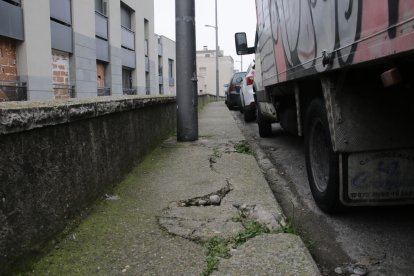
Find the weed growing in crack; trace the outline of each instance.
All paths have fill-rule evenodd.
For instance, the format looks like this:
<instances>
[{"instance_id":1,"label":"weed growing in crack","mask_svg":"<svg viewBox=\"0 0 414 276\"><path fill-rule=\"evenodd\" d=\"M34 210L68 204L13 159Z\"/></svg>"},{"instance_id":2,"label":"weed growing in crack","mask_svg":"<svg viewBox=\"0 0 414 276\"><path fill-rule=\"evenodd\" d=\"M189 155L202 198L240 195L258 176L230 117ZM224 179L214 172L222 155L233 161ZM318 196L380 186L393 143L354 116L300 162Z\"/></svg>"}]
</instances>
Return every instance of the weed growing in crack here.
<instances>
[{"instance_id":1,"label":"weed growing in crack","mask_svg":"<svg viewBox=\"0 0 414 276\"><path fill-rule=\"evenodd\" d=\"M208 254L206 258L207 265L204 269L202 273L203 276L207 276L211 274L214 270L216 270L218 266L219 258L226 258L230 257L229 253L230 249L229 244L230 242L226 240L216 237L205 243L205 247L207 248L208 252Z\"/></svg>"},{"instance_id":2,"label":"weed growing in crack","mask_svg":"<svg viewBox=\"0 0 414 276\"><path fill-rule=\"evenodd\" d=\"M236 248L247 242L249 240L257 236L268 233L272 234L283 233L287 233L297 235L298 231L290 219L285 226L281 230L275 231L271 231L264 225L252 220L247 219L241 216L233 218L232 219L233 222L240 222L245 229L241 232L231 239L227 240L216 237L202 244L207 248L208 252L206 259L207 264L203 271L202 275L205 276L211 275L212 272L218 268L219 258L230 258L230 248Z\"/></svg>"},{"instance_id":3,"label":"weed growing in crack","mask_svg":"<svg viewBox=\"0 0 414 276\"><path fill-rule=\"evenodd\" d=\"M252 155L252 151L250 147L250 146L246 140L243 140L234 145L234 147L237 153L248 154Z\"/></svg>"},{"instance_id":4,"label":"weed growing in crack","mask_svg":"<svg viewBox=\"0 0 414 276\"><path fill-rule=\"evenodd\" d=\"M316 247L316 241L308 239L304 239L304 243L306 247L307 247L310 252L313 252L314 249L315 251Z\"/></svg>"},{"instance_id":5,"label":"weed growing in crack","mask_svg":"<svg viewBox=\"0 0 414 276\"><path fill-rule=\"evenodd\" d=\"M298 232L295 226L291 220L288 220L285 226L283 227L281 232L284 233L292 234L294 235L298 235Z\"/></svg>"},{"instance_id":6,"label":"weed growing in crack","mask_svg":"<svg viewBox=\"0 0 414 276\"><path fill-rule=\"evenodd\" d=\"M210 166L212 169L213 165L217 162L217 159L221 158L222 154L216 146L214 149L213 147L213 153L209 158Z\"/></svg>"},{"instance_id":7,"label":"weed growing in crack","mask_svg":"<svg viewBox=\"0 0 414 276\"><path fill-rule=\"evenodd\" d=\"M204 269L202 275L207 276L211 274L215 270L218 268L219 258L230 258L230 248L236 248L244 243L249 240L261 234L266 233L270 233L267 227L259 223L253 221L247 220L241 217L237 217L232 219L232 221L237 222L241 222L245 229L245 230L241 232L235 237L229 240L225 240L217 237L213 238L204 244L208 251L206 259L207 265Z\"/></svg>"},{"instance_id":8,"label":"weed growing in crack","mask_svg":"<svg viewBox=\"0 0 414 276\"><path fill-rule=\"evenodd\" d=\"M232 244L233 242L234 247L237 247L244 243L248 240L253 238L259 235L270 232L268 228L265 226L257 222L253 221L244 220L242 219L241 221L245 229L244 231L240 233L234 238Z\"/></svg>"}]
</instances>

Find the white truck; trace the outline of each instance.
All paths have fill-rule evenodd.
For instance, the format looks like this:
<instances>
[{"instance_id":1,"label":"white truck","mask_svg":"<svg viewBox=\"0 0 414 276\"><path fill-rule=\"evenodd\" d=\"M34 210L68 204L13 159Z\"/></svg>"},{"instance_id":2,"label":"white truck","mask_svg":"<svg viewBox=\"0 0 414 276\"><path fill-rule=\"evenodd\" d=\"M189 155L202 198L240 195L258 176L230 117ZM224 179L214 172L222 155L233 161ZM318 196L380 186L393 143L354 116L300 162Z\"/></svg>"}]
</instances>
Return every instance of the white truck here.
<instances>
[{"instance_id":1,"label":"white truck","mask_svg":"<svg viewBox=\"0 0 414 276\"><path fill-rule=\"evenodd\" d=\"M235 37L237 53L241 55L255 53L256 67L255 75L257 118L260 137L272 136L272 123L278 122L284 130L304 137L307 170L310 188L317 205L326 212L333 212L344 206L400 204L412 204L414 200L414 0L256 0L257 26L255 46L248 47L245 33L237 33Z\"/></svg>"}]
</instances>

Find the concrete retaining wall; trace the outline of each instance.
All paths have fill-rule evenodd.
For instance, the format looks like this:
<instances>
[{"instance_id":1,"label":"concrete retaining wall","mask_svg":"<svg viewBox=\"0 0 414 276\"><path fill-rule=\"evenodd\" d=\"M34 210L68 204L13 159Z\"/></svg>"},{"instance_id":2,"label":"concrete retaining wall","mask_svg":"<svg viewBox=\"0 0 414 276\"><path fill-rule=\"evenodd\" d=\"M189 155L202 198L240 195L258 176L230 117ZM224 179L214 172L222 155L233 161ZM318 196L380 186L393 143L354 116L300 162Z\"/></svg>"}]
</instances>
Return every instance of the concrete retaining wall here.
<instances>
[{"instance_id":1,"label":"concrete retaining wall","mask_svg":"<svg viewBox=\"0 0 414 276\"><path fill-rule=\"evenodd\" d=\"M109 191L115 185L156 145L171 134L176 127L176 105L174 97L157 97L145 98L133 96L123 97L104 97L96 99L41 102L16 102L0 103L0 274L11 269L14 261L29 254L37 248L42 247L42 243L63 230L71 219L79 216L86 206ZM214 96L204 95L199 97L199 107L215 100Z\"/></svg>"},{"instance_id":2,"label":"concrete retaining wall","mask_svg":"<svg viewBox=\"0 0 414 276\"><path fill-rule=\"evenodd\" d=\"M204 94L198 97L198 104L199 108L201 108L207 104L211 102L216 101L216 97L217 96L208 94ZM219 97L219 101L223 100L224 102L224 97Z\"/></svg>"}]
</instances>

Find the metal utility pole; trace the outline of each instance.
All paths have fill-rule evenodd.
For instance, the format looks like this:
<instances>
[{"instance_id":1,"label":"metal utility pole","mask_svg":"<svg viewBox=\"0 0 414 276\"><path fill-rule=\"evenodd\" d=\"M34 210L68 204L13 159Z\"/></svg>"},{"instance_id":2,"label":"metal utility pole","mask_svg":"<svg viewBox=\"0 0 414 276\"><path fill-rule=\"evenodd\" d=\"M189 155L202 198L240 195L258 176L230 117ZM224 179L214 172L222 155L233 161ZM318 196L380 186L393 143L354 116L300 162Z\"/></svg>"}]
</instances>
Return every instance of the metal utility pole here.
<instances>
[{"instance_id":1,"label":"metal utility pole","mask_svg":"<svg viewBox=\"0 0 414 276\"><path fill-rule=\"evenodd\" d=\"M243 72L243 57L241 54L240 58L241 56L241 68L240 72Z\"/></svg>"},{"instance_id":2,"label":"metal utility pole","mask_svg":"<svg viewBox=\"0 0 414 276\"><path fill-rule=\"evenodd\" d=\"M195 27L195 0L176 0L175 4L176 14L176 34L177 86L177 140L181 142L192 141L198 140L198 115L197 111L198 105L197 84L196 63L196 50Z\"/></svg>"},{"instance_id":3,"label":"metal utility pole","mask_svg":"<svg viewBox=\"0 0 414 276\"><path fill-rule=\"evenodd\" d=\"M216 44L216 101L219 101L219 61L219 55L218 36L218 23L217 4L217 0L215 0L215 26Z\"/></svg>"}]
</instances>

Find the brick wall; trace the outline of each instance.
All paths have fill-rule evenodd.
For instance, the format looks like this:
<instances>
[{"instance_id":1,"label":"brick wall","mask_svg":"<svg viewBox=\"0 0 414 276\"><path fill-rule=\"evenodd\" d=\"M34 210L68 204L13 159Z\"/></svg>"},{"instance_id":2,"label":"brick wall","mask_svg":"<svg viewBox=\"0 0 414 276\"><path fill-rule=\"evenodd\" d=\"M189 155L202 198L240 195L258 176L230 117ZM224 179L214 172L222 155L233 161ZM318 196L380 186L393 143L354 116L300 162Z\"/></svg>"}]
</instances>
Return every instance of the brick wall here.
<instances>
[{"instance_id":1,"label":"brick wall","mask_svg":"<svg viewBox=\"0 0 414 276\"><path fill-rule=\"evenodd\" d=\"M17 79L16 53L16 46L15 41L9 38L0 37L0 81L16 81ZM0 101L6 100L8 98L5 92L2 91L0 86Z\"/></svg>"},{"instance_id":2,"label":"brick wall","mask_svg":"<svg viewBox=\"0 0 414 276\"><path fill-rule=\"evenodd\" d=\"M66 99L70 98L70 88L69 65L69 54L63 52L52 50L52 68L53 80L55 99Z\"/></svg>"},{"instance_id":3,"label":"brick wall","mask_svg":"<svg viewBox=\"0 0 414 276\"><path fill-rule=\"evenodd\" d=\"M16 45L14 40L7 38L0 37L0 80L13 81L17 80L17 76L16 55Z\"/></svg>"}]
</instances>

